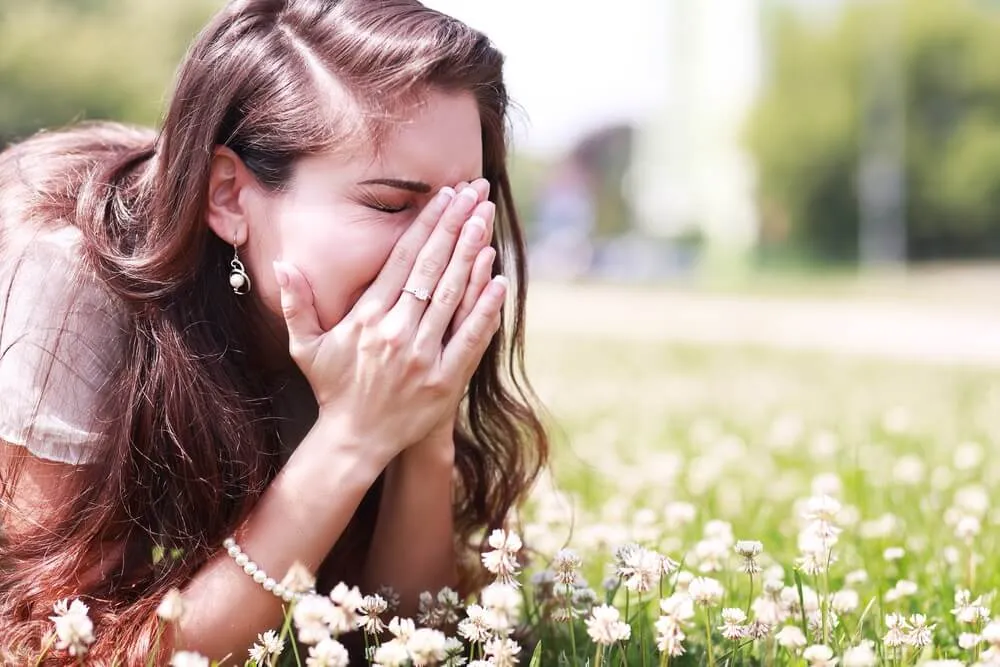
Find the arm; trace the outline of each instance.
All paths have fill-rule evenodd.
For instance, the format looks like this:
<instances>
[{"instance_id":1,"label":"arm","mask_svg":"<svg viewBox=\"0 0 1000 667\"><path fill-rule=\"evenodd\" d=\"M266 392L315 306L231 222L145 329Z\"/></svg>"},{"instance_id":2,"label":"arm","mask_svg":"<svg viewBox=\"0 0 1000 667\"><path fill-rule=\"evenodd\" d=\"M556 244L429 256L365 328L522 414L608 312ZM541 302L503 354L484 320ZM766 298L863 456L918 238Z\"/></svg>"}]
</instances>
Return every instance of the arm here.
<instances>
[{"instance_id":1,"label":"arm","mask_svg":"<svg viewBox=\"0 0 1000 667\"><path fill-rule=\"evenodd\" d=\"M405 450L387 467L377 522L363 576L365 590L372 591L381 585L390 585L400 596L401 603L400 616L410 616L416 611L419 594L424 591L436 592L446 586L455 588L458 578L454 543L453 502L454 444L451 433L442 431L431 439Z\"/></svg>"},{"instance_id":2,"label":"arm","mask_svg":"<svg viewBox=\"0 0 1000 667\"><path fill-rule=\"evenodd\" d=\"M237 541L245 552L269 575L280 581L293 563L297 560L315 573L346 526L366 492L382 470L365 455L363 443L343 442L338 432L321 417L271 484L236 535ZM282 601L251 580L221 548L219 555L200 570L183 592L187 612L179 627L176 647L196 651L214 659L221 659L228 654L242 656L259 632L279 626L283 618ZM318 452L323 450L330 465L316 465Z\"/></svg>"},{"instance_id":3,"label":"arm","mask_svg":"<svg viewBox=\"0 0 1000 667\"><path fill-rule=\"evenodd\" d=\"M314 571L339 537L366 492L383 468L360 444L346 439L321 417L257 503L235 536L243 549L269 575L280 581L295 560ZM229 655L241 658L259 633L279 626L283 618L282 602L248 577L220 547L218 556L202 566L182 592L186 612L172 634L162 641L167 656L172 650L194 650L218 661ZM62 501L63 480L77 472L75 466L51 462L29 455L22 447L0 446L5 461L17 456L28 457L4 521L14 540L18 531L29 524L43 523L47 514ZM104 576L99 571L86 576ZM319 466L317 460L330 462Z\"/></svg>"}]
</instances>

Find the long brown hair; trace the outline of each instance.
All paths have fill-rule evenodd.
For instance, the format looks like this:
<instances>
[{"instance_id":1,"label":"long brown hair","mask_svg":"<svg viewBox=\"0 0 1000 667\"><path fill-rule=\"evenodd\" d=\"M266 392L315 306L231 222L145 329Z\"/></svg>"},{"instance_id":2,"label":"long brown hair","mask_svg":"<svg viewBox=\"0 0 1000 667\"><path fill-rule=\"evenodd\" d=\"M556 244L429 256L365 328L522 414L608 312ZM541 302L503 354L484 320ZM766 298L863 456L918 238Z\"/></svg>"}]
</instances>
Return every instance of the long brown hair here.
<instances>
[{"instance_id":1,"label":"long brown hair","mask_svg":"<svg viewBox=\"0 0 1000 667\"><path fill-rule=\"evenodd\" d=\"M0 154L0 260L12 263L2 233L13 226L41 229L73 224L82 232L84 265L119 302L126 322L118 361L97 417L101 433L95 462L82 467L66 487L67 501L45 526L0 545L0 652L37 651L55 600L81 595L91 607L97 638L91 657L143 665L156 630L155 609L164 592L187 581L252 507L279 468L281 446L264 351L253 334L260 316L252 300L235 298L227 281L231 247L211 233L204 219L211 152L219 144L233 149L267 188L283 188L298 157L341 149L359 139L378 142L407 107L429 89L474 94L482 121L483 167L497 211L497 269L511 277L516 299L471 383L456 436L458 484L455 503L457 543L473 550L479 532L502 526L511 508L520 503L547 456L547 440L523 372L524 243L506 166L509 102L502 75L503 57L484 35L413 0L237 0L229 3L196 38L178 72L171 102L160 132L106 123L83 125L37 135ZM334 551L347 579L365 557L378 505L376 483ZM103 554L106 577L79 582L79 575L101 562L103 545L124 544L123 553ZM19 475L16 464L4 473L3 489L8 501ZM481 570L471 565L462 574L467 591L480 582ZM181 555L153 561L154 549ZM347 103L361 115L337 113ZM344 119L363 117L363 128Z\"/></svg>"}]
</instances>

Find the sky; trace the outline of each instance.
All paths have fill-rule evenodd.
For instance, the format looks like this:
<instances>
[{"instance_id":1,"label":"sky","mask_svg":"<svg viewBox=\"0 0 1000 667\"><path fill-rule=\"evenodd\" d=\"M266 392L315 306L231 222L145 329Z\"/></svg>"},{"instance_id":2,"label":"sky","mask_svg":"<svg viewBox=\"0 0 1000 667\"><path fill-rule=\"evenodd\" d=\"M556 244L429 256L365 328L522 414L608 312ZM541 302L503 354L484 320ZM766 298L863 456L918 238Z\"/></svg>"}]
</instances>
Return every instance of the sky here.
<instances>
[{"instance_id":1,"label":"sky","mask_svg":"<svg viewBox=\"0 0 1000 667\"><path fill-rule=\"evenodd\" d=\"M641 118L652 111L662 97L662 51L662 21L656 21L663 0L617 0L613 3L569 0L424 0L424 4L452 15L485 32L507 56L505 71L508 91L520 110L514 114L514 145L527 152L543 155L559 154L569 148L573 141L588 131L616 121Z\"/></svg>"}]
</instances>

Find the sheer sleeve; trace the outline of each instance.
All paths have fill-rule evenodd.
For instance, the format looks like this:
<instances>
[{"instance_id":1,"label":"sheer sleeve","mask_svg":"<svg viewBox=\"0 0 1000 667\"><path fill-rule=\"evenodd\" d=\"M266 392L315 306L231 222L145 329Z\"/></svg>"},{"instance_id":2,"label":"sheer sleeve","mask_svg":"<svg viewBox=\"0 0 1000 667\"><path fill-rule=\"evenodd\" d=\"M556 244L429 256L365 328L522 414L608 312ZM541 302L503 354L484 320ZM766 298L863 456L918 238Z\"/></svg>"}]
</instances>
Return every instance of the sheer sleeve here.
<instances>
[{"instance_id":1,"label":"sheer sleeve","mask_svg":"<svg viewBox=\"0 0 1000 667\"><path fill-rule=\"evenodd\" d=\"M80 232L74 226L41 233L20 244L12 243L2 249L0 272L0 439L14 445L24 446L38 457L73 464L85 464L96 455L94 447L98 424L96 411L118 356L123 321L106 290L83 267L79 252Z\"/></svg>"}]
</instances>

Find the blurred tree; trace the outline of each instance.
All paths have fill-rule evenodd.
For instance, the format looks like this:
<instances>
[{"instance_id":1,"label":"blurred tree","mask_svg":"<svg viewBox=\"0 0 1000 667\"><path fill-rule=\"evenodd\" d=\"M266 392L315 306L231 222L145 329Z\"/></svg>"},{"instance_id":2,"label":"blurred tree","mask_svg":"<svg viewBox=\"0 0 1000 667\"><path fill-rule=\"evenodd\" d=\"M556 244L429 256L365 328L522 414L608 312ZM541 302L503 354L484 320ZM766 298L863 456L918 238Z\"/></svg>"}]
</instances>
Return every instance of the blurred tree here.
<instances>
[{"instance_id":1,"label":"blurred tree","mask_svg":"<svg viewBox=\"0 0 1000 667\"><path fill-rule=\"evenodd\" d=\"M174 70L191 38L221 4L221 0L177 0L167 3L156 0L34 0L30 3L11 0L0 0L0 141L5 142L31 133L40 128L61 126L79 119L103 118L154 125L160 117Z\"/></svg>"},{"instance_id":2,"label":"blurred tree","mask_svg":"<svg viewBox=\"0 0 1000 667\"><path fill-rule=\"evenodd\" d=\"M1000 66L1000 11L987 4L970 0L906 0L895 4L901 26L901 67L905 100L905 163L907 251L910 258L1000 255ZM789 245L813 258L854 261L858 254L858 173L860 154L863 75L870 64L866 47L875 38L872 4L850 3L837 23L809 23L790 11L781 15L772 26L773 49L765 91L748 124L748 143L758 162L764 243Z\"/></svg>"}]
</instances>

